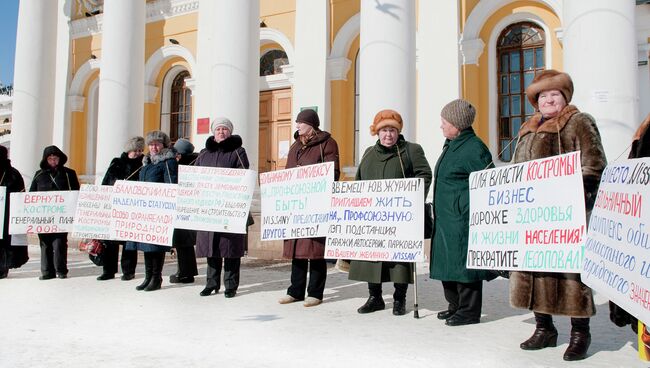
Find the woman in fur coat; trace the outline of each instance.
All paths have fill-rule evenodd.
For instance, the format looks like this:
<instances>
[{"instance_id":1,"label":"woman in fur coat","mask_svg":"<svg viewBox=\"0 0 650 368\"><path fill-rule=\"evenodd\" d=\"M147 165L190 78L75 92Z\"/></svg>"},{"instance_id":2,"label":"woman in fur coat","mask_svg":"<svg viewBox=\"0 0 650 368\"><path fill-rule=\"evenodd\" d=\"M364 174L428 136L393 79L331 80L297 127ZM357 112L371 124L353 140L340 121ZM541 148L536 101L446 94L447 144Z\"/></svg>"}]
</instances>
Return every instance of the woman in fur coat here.
<instances>
[{"instance_id":1,"label":"woman in fur coat","mask_svg":"<svg viewBox=\"0 0 650 368\"><path fill-rule=\"evenodd\" d=\"M530 102L539 112L523 124L519 132L513 162L518 163L557 155L580 150L587 221L589 218L595 201L602 172L607 164L597 125L593 117L580 111L574 106L569 104L574 90L572 80L568 74L552 70L547 70L538 74L526 90L526 96ZM562 315L571 317L571 332L569 345L562 358L569 361L585 359L591 340L589 325L589 318L596 313L591 289L581 282L580 274L572 273L526 272L512 272L510 278L510 302L513 307L530 309L534 311L536 326L534 334L519 346L525 350L536 350L551 346L556 346L558 333L553 324L552 315Z\"/></svg>"},{"instance_id":2,"label":"woman in fur coat","mask_svg":"<svg viewBox=\"0 0 650 368\"><path fill-rule=\"evenodd\" d=\"M152 131L147 134L145 141L150 152L143 157L143 164L139 174L139 181L144 182L152 182L174 184L178 182L178 165L175 152L171 147L171 142L169 136L165 133L161 131ZM154 244L129 241L126 246L127 251L136 249L144 252L145 268L145 278L143 282L135 290L153 291L161 288L162 280L162 271L166 254L171 248Z\"/></svg>"}]
</instances>

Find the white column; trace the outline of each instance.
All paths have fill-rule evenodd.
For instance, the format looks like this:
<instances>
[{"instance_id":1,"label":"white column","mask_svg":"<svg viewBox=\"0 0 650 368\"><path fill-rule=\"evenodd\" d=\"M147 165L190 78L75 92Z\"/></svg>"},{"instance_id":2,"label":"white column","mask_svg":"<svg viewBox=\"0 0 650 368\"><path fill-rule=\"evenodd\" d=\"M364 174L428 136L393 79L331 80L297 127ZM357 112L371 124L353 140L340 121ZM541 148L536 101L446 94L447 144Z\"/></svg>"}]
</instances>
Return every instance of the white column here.
<instances>
[{"instance_id":1,"label":"white column","mask_svg":"<svg viewBox=\"0 0 650 368\"><path fill-rule=\"evenodd\" d=\"M11 152L10 157L15 167L27 178L26 184L28 187L30 181L40 162L43 148L52 143L52 127L54 96L57 19L57 1L27 0L21 0L19 7L16 46L14 78L14 89L12 123Z\"/></svg>"},{"instance_id":2,"label":"white column","mask_svg":"<svg viewBox=\"0 0 650 368\"><path fill-rule=\"evenodd\" d=\"M457 0L445 0L441 1L420 1L418 10L419 16L417 47L418 53L417 62L418 68L417 79L418 93L416 141L421 142L427 142L423 146L430 165L434 166L441 152L445 139L440 129L440 111L448 102L461 97L460 82L460 59L458 39L459 31L459 5ZM448 50L443 53L439 50Z\"/></svg>"},{"instance_id":3,"label":"white column","mask_svg":"<svg viewBox=\"0 0 650 368\"><path fill-rule=\"evenodd\" d=\"M564 69L573 79L575 92L571 103L576 105L582 111L593 115L597 123L608 160L613 162L619 155L628 156L623 151L631 141L635 128L639 123L637 113L638 97L636 65L637 59L637 49L635 33L635 0L592 0L588 1L563 1L563 29Z\"/></svg>"},{"instance_id":4,"label":"white column","mask_svg":"<svg viewBox=\"0 0 650 368\"><path fill-rule=\"evenodd\" d=\"M110 0L104 4L98 113L96 160L96 170L98 178L103 176L112 158L121 154L124 142L132 136L143 134L144 99L144 51L145 29L145 0Z\"/></svg>"},{"instance_id":5,"label":"white column","mask_svg":"<svg viewBox=\"0 0 650 368\"><path fill-rule=\"evenodd\" d=\"M316 106L321 123L321 130L330 130L330 84L327 69L327 58L329 54L329 0L296 0L295 47L295 52L293 92L293 113L294 121L301 108Z\"/></svg>"},{"instance_id":6,"label":"white column","mask_svg":"<svg viewBox=\"0 0 650 368\"><path fill-rule=\"evenodd\" d=\"M400 113L404 121L404 128L402 132L407 140L414 140L415 110L416 103L415 98L416 87L415 82L415 0L384 0L380 2L373 0L361 0L360 39L360 111L359 158L367 147L374 144L377 138L370 135L368 128L372 123L375 114L382 109L394 109Z\"/></svg>"},{"instance_id":7,"label":"white column","mask_svg":"<svg viewBox=\"0 0 650 368\"><path fill-rule=\"evenodd\" d=\"M71 69L72 61L70 49L71 40L70 23L70 17L72 10L72 2L67 0L58 0L57 19L57 35L56 58L55 89L55 97L53 125L53 133L52 142L66 152L69 152L70 136L70 120L71 118L69 106L67 99L68 90L71 77ZM87 174L94 174L91 171Z\"/></svg>"},{"instance_id":8,"label":"white column","mask_svg":"<svg viewBox=\"0 0 650 368\"><path fill-rule=\"evenodd\" d=\"M220 116L228 117L234 123L234 133L242 137L244 147L247 152L252 169L257 169L258 155L259 127L259 0L242 1L222 0L216 0L213 5L212 22L212 31L210 45L212 52L211 58L201 62L208 62L210 73L209 79L210 113L210 120Z\"/></svg>"}]
</instances>

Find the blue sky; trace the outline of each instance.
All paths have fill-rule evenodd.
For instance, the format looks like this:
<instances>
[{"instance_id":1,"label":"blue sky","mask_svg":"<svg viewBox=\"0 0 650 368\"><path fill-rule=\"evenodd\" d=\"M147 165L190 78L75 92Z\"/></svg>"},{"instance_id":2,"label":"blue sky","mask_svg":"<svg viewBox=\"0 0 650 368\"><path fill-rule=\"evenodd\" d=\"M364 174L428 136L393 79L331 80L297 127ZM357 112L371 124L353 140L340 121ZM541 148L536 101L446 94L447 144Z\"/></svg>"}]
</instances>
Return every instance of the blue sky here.
<instances>
[{"instance_id":1,"label":"blue sky","mask_svg":"<svg viewBox=\"0 0 650 368\"><path fill-rule=\"evenodd\" d=\"M0 82L4 84L13 84L13 76L15 48L18 8L19 0L1 0L0 3Z\"/></svg>"}]
</instances>

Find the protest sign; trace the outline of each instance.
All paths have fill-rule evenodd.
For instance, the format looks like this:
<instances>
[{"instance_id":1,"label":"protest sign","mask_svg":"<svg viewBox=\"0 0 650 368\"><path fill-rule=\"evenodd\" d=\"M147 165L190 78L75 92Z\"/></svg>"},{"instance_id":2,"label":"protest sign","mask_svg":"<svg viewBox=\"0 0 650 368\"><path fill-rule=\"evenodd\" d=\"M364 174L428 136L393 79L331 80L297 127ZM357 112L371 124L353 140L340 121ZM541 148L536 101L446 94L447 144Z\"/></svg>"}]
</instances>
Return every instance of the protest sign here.
<instances>
[{"instance_id":1,"label":"protest sign","mask_svg":"<svg viewBox=\"0 0 650 368\"><path fill-rule=\"evenodd\" d=\"M584 195L579 151L562 155L470 173L470 211L467 268L523 271L579 273L581 266L584 240L586 233Z\"/></svg>"},{"instance_id":2,"label":"protest sign","mask_svg":"<svg viewBox=\"0 0 650 368\"><path fill-rule=\"evenodd\" d=\"M74 214L79 191L44 191L42 192L23 192L10 194L10 210L9 233L14 234L43 233L54 233L69 232L73 230Z\"/></svg>"},{"instance_id":3,"label":"protest sign","mask_svg":"<svg viewBox=\"0 0 650 368\"><path fill-rule=\"evenodd\" d=\"M420 178L374 180L334 183L325 254L325 258L338 258L354 260L383 261L418 262L424 261L423 235L424 219L424 180Z\"/></svg>"},{"instance_id":4,"label":"protest sign","mask_svg":"<svg viewBox=\"0 0 650 368\"><path fill-rule=\"evenodd\" d=\"M590 219L585 248L581 278L583 282L617 304L643 322L650 323L650 230L646 227L650 218L650 212L643 200L649 195L650 173L650 158L619 161L607 166L602 175L597 197Z\"/></svg>"},{"instance_id":5,"label":"protest sign","mask_svg":"<svg viewBox=\"0 0 650 368\"><path fill-rule=\"evenodd\" d=\"M327 223L329 215L332 184L334 180L334 162L326 162L320 164L310 165L264 173L260 174L261 210L262 208L261 241L316 237L324 237L327 233Z\"/></svg>"},{"instance_id":6,"label":"protest sign","mask_svg":"<svg viewBox=\"0 0 650 368\"><path fill-rule=\"evenodd\" d=\"M177 184L171 184L129 181L117 180L113 189L112 202L111 239L148 243L166 246L172 246L173 226L173 220L176 214L176 202Z\"/></svg>"},{"instance_id":7,"label":"protest sign","mask_svg":"<svg viewBox=\"0 0 650 368\"><path fill-rule=\"evenodd\" d=\"M180 165L176 213L174 226L178 228L219 232L246 234L246 225L256 181L257 171L241 169L192 166Z\"/></svg>"},{"instance_id":8,"label":"protest sign","mask_svg":"<svg viewBox=\"0 0 650 368\"><path fill-rule=\"evenodd\" d=\"M111 197L113 190L113 186L99 185L82 184L80 188L75 215L75 219L72 233L72 237L83 239L100 239L105 240L110 239L111 221L112 210Z\"/></svg>"}]
</instances>

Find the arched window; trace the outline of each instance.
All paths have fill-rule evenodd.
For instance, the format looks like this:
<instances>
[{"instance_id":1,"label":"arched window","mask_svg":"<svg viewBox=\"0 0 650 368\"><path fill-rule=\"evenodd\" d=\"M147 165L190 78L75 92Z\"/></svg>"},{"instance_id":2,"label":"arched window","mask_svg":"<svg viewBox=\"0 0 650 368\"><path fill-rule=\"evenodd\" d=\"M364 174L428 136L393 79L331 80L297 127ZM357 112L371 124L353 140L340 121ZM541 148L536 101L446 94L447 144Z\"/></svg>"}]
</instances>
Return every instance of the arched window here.
<instances>
[{"instance_id":1,"label":"arched window","mask_svg":"<svg viewBox=\"0 0 650 368\"><path fill-rule=\"evenodd\" d=\"M185 86L185 79L190 76L188 71L181 72L174 78L171 89L170 129L170 137L173 142L181 138L190 138L191 132L192 107L191 90Z\"/></svg>"},{"instance_id":2,"label":"arched window","mask_svg":"<svg viewBox=\"0 0 650 368\"><path fill-rule=\"evenodd\" d=\"M281 66L288 64L288 58L286 52L279 50L272 50L265 53L260 59L260 76L264 76L283 73L282 72Z\"/></svg>"},{"instance_id":3,"label":"arched window","mask_svg":"<svg viewBox=\"0 0 650 368\"><path fill-rule=\"evenodd\" d=\"M498 112L499 120L498 129L500 161L511 161L514 143L511 144L512 139L517 136L522 123L535 113L534 109L525 96L525 90L537 73L545 69L545 38L544 31L536 25L530 22L522 22L511 25L502 31L497 41L498 73Z\"/></svg>"}]
</instances>

